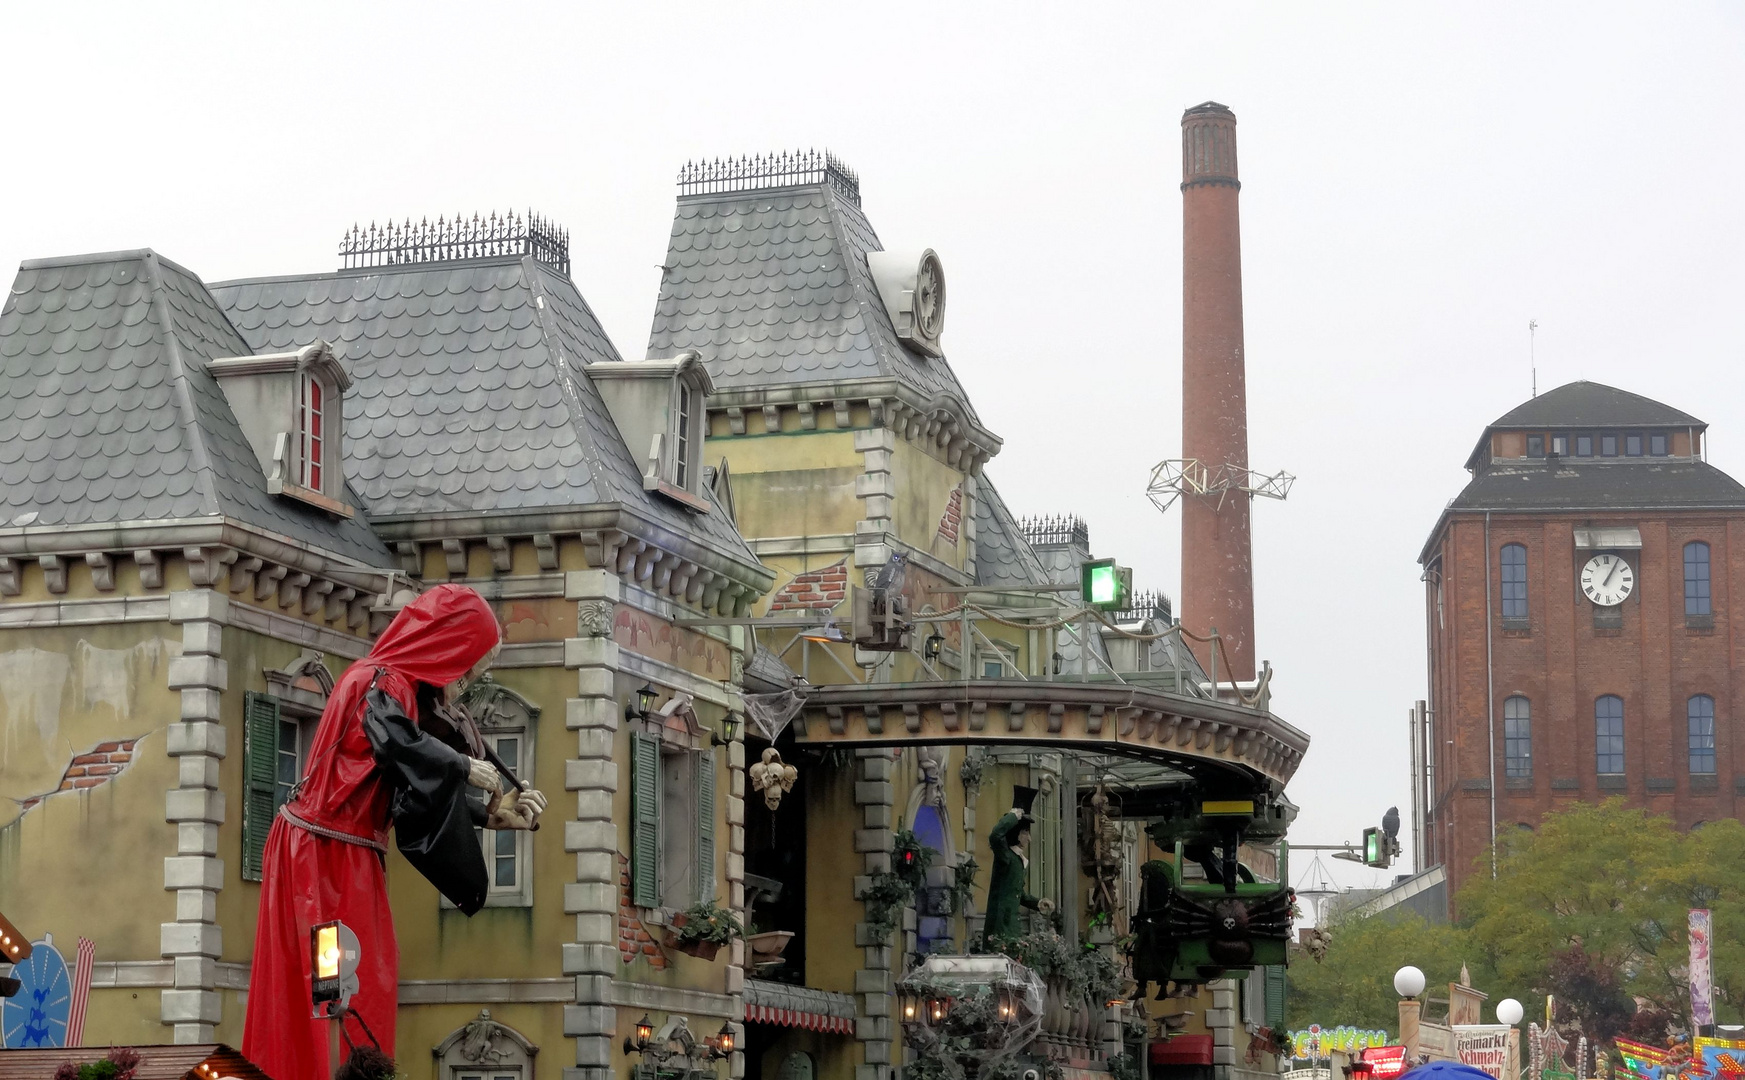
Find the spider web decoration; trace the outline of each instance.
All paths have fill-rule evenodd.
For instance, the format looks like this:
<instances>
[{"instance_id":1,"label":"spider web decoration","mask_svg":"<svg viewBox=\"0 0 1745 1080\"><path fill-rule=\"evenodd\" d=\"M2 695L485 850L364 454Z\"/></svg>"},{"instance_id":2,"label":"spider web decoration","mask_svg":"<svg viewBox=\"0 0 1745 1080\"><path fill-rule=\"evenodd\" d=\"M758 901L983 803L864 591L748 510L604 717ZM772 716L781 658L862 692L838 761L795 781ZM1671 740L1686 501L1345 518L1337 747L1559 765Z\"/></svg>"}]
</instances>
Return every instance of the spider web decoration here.
<instances>
[{"instance_id":1,"label":"spider web decoration","mask_svg":"<svg viewBox=\"0 0 1745 1080\"><path fill-rule=\"evenodd\" d=\"M802 691L790 689L771 694L743 694L747 715L759 734L767 741L773 744L800 710L807 697Z\"/></svg>"}]
</instances>

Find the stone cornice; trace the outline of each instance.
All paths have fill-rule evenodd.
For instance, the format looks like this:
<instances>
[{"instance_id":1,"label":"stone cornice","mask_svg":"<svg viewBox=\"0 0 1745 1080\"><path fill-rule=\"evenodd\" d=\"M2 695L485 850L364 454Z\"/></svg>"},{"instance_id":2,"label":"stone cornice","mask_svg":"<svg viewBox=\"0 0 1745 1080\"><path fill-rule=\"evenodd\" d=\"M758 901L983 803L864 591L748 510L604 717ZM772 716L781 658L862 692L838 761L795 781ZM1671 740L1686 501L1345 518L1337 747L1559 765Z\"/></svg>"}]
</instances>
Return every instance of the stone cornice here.
<instances>
[{"instance_id":1,"label":"stone cornice","mask_svg":"<svg viewBox=\"0 0 1745 1080\"><path fill-rule=\"evenodd\" d=\"M498 511L371 518L372 527L400 553L402 570L410 576L422 576L426 545L443 549L453 581L465 577L468 545L481 542L491 546L498 569L508 572L509 540L529 537L539 552L541 571L558 570L557 541L576 537L584 546L589 566L611 569L648 590L705 611L735 615L773 585L775 573L764 566L724 552L661 523L651 521L616 503L583 508L504 512Z\"/></svg>"},{"instance_id":2,"label":"stone cornice","mask_svg":"<svg viewBox=\"0 0 1745 1080\"><path fill-rule=\"evenodd\" d=\"M849 415L856 406L868 409L873 427L888 427L938 459L968 474L978 474L983 464L998 453L1004 441L973 418L966 403L950 394L927 395L893 378L744 388L717 392L708 399L708 412L727 416L732 434L746 434L746 414L762 412L766 431L779 430L782 412L792 410L799 414L801 430L821 430L816 423L818 412L833 412L837 429L850 428Z\"/></svg>"},{"instance_id":3,"label":"stone cornice","mask_svg":"<svg viewBox=\"0 0 1745 1080\"><path fill-rule=\"evenodd\" d=\"M182 561L192 586L213 588L224 582L231 593L261 601L275 600L280 608L300 612L312 626L343 620L351 629L367 629L379 598L391 587L392 572L305 547L285 537L221 517L87 526L34 526L0 529L0 598L21 595L23 571L30 565L40 569L49 594L66 593L71 565L84 563L98 592L115 591L117 559L133 559L144 590L164 589L166 561Z\"/></svg>"}]
</instances>

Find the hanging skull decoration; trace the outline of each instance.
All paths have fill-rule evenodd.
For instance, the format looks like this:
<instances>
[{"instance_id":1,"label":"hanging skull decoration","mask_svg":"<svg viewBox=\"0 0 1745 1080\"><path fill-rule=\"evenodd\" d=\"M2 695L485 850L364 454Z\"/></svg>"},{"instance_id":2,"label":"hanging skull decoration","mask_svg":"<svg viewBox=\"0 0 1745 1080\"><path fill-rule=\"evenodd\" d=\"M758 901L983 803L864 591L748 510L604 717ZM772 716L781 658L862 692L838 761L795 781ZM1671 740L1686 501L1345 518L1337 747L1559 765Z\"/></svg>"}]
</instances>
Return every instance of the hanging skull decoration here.
<instances>
[{"instance_id":1,"label":"hanging skull decoration","mask_svg":"<svg viewBox=\"0 0 1745 1080\"><path fill-rule=\"evenodd\" d=\"M747 770L754 790L763 792L766 805L772 812L777 808L784 794L792 789L797 780L798 775L796 767L784 763L778 751L773 746L764 750L760 762L753 765Z\"/></svg>"}]
</instances>

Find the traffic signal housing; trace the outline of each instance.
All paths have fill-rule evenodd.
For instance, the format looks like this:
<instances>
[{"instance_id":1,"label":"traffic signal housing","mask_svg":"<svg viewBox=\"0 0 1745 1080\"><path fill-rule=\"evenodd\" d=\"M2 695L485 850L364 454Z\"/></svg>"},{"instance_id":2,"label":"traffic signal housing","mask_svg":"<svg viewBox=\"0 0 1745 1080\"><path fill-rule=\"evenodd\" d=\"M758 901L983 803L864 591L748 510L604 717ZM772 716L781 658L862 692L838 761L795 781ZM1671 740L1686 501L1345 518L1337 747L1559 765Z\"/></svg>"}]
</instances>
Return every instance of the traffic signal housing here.
<instances>
[{"instance_id":1,"label":"traffic signal housing","mask_svg":"<svg viewBox=\"0 0 1745 1080\"><path fill-rule=\"evenodd\" d=\"M1363 830L1363 864L1372 868L1385 869L1391 865L1393 854L1393 847L1381 828L1374 827Z\"/></svg>"},{"instance_id":2,"label":"traffic signal housing","mask_svg":"<svg viewBox=\"0 0 1745 1080\"><path fill-rule=\"evenodd\" d=\"M1130 568L1120 566L1112 558L1082 563L1081 568L1081 594L1088 605L1103 611L1116 611L1125 609L1129 605L1132 588L1132 572Z\"/></svg>"}]
</instances>

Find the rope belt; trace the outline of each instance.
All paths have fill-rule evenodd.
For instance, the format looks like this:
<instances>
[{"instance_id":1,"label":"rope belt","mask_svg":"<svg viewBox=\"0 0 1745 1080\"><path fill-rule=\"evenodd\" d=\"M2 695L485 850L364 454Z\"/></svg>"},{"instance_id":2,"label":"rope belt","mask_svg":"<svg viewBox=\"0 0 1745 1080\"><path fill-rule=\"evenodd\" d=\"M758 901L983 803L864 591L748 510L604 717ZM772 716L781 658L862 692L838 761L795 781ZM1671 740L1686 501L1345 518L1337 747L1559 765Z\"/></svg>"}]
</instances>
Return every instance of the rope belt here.
<instances>
[{"instance_id":1,"label":"rope belt","mask_svg":"<svg viewBox=\"0 0 1745 1080\"><path fill-rule=\"evenodd\" d=\"M311 823L292 812L288 804L280 806L278 813L291 824L315 835L367 848L385 857L387 849L385 844L376 840L347 833Z\"/></svg>"}]
</instances>

